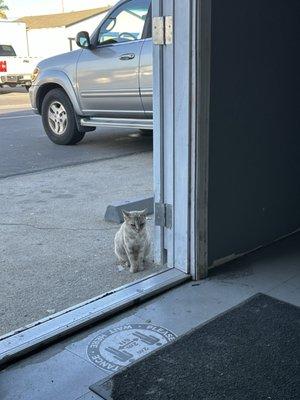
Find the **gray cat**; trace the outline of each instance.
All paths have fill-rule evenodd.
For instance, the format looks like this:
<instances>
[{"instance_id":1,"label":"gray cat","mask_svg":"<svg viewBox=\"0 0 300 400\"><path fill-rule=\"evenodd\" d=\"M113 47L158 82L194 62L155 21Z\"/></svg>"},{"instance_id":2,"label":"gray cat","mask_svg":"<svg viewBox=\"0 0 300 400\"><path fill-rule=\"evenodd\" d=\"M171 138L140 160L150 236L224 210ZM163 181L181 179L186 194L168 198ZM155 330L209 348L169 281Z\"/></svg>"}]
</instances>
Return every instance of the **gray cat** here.
<instances>
[{"instance_id":1,"label":"gray cat","mask_svg":"<svg viewBox=\"0 0 300 400\"><path fill-rule=\"evenodd\" d=\"M121 264L130 267L130 272L134 273L144 269L144 262L150 251L151 244L150 243L150 236L146 226L146 220L147 210L127 212L123 210L124 223L122 224L115 237L115 253L118 259Z\"/></svg>"}]
</instances>

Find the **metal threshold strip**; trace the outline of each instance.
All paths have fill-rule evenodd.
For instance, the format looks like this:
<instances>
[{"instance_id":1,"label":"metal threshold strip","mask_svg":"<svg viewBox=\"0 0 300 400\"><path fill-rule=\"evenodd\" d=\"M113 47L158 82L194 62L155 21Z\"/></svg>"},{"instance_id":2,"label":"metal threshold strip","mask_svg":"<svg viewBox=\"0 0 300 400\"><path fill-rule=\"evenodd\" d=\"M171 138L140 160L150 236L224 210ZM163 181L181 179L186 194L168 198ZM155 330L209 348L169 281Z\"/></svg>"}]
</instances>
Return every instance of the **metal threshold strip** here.
<instances>
[{"instance_id":1,"label":"metal threshold strip","mask_svg":"<svg viewBox=\"0 0 300 400\"><path fill-rule=\"evenodd\" d=\"M112 127L125 128L148 129L153 129L153 123L152 119L139 119L117 118L113 118L93 117L89 118L88 117L84 118L81 118L80 123L82 126L103 127Z\"/></svg>"},{"instance_id":2,"label":"metal threshold strip","mask_svg":"<svg viewBox=\"0 0 300 400\"><path fill-rule=\"evenodd\" d=\"M102 295L38 321L21 329L9 333L0 337L0 367L11 363L18 358L37 350L74 332L119 312L131 306L136 305L181 283L190 279L190 276L174 268L162 272L137 282L127 285L108 293Z\"/></svg>"}]
</instances>

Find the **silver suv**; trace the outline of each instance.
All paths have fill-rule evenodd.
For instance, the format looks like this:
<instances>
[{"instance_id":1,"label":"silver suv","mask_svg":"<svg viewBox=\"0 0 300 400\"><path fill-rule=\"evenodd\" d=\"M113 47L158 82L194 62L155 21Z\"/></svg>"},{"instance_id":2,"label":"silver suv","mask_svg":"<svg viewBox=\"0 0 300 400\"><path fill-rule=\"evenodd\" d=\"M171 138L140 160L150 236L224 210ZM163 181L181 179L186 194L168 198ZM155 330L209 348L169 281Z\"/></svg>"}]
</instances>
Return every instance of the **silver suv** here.
<instances>
[{"instance_id":1,"label":"silver suv","mask_svg":"<svg viewBox=\"0 0 300 400\"><path fill-rule=\"evenodd\" d=\"M151 0L122 0L110 11L90 38L88 32L79 32L76 38L76 43L81 49L46 59L39 63L33 74L33 83L30 89L30 97L33 110L42 116L43 125L47 135L56 144L68 145L76 143L83 139L85 132L93 130L97 127L127 127L145 130L152 130L152 55L151 22Z\"/></svg>"}]
</instances>

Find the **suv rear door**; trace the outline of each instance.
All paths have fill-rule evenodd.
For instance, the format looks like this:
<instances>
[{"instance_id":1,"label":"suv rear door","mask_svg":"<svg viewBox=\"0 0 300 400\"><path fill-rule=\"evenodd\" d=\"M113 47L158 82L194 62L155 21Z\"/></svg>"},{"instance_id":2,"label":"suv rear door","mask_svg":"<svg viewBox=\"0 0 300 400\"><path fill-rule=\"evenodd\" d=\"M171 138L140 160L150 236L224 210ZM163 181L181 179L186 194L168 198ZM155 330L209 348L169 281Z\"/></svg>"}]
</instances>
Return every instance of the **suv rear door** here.
<instances>
[{"instance_id":1,"label":"suv rear door","mask_svg":"<svg viewBox=\"0 0 300 400\"><path fill-rule=\"evenodd\" d=\"M144 27L151 0L129 0L123 2L109 14L102 23L95 39L96 46L93 50L83 49L77 64L77 79L79 95L83 112L87 115L115 117L130 117L143 118L144 112L140 96L139 83L139 67L140 55L143 43Z\"/></svg>"}]
</instances>

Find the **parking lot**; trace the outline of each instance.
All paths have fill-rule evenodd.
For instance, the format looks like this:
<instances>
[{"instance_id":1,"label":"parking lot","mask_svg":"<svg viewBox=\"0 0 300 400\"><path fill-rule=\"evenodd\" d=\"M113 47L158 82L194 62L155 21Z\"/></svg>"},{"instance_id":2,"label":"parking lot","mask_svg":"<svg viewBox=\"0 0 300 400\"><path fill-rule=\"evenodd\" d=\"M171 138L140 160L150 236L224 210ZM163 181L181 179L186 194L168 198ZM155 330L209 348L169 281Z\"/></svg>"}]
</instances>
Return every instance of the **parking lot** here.
<instances>
[{"instance_id":1,"label":"parking lot","mask_svg":"<svg viewBox=\"0 0 300 400\"><path fill-rule=\"evenodd\" d=\"M58 146L49 141L43 131L40 117L30 111L28 95L24 89L8 90L2 88L0 92L0 196L1 203L0 220L0 335L38 319L44 317L159 270L151 265L143 272L132 275L126 270L118 268L113 252L113 238L119 226L115 224L104 222L103 218L107 205L119 200L152 195L152 137L142 135L137 131L104 129L88 133L82 142L75 146Z\"/></svg>"}]
</instances>

